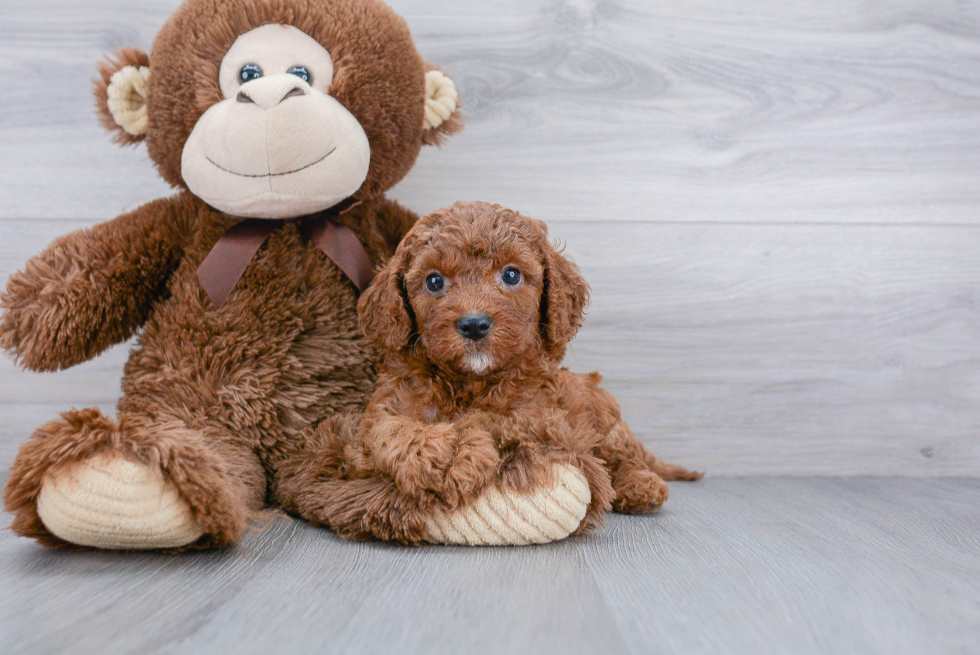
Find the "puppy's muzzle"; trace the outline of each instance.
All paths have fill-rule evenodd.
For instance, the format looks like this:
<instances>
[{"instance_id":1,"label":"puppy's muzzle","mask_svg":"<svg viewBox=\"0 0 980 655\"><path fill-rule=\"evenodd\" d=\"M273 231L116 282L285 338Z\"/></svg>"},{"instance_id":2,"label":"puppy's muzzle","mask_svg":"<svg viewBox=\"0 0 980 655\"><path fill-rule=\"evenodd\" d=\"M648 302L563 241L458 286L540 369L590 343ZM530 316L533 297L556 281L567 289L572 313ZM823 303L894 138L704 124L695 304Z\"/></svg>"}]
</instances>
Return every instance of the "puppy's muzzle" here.
<instances>
[{"instance_id":1,"label":"puppy's muzzle","mask_svg":"<svg viewBox=\"0 0 980 655\"><path fill-rule=\"evenodd\" d=\"M491 317L485 313L473 313L465 315L458 319L456 326L458 332L465 338L474 341L478 341L484 338L491 330L493 323Z\"/></svg>"}]
</instances>

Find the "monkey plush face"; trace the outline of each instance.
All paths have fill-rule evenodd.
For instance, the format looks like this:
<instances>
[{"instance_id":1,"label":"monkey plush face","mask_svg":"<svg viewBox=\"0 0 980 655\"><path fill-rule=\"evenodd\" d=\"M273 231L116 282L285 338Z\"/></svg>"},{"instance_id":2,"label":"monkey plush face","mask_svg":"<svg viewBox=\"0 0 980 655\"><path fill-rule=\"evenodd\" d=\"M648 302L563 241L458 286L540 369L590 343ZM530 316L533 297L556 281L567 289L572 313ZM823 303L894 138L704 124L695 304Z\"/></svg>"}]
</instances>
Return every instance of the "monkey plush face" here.
<instances>
[{"instance_id":1,"label":"monkey plush face","mask_svg":"<svg viewBox=\"0 0 980 655\"><path fill-rule=\"evenodd\" d=\"M117 59L102 66L96 94L104 125L117 132L117 139L125 144L145 140L151 157L166 181L187 189L212 206L234 216L262 218L294 218L326 209L348 198L361 199L377 196L398 182L410 170L422 145L439 143L442 137L461 129L455 88L447 77L419 57L403 20L377 0L186 0L160 31L150 56L132 48L117 52Z\"/></svg>"},{"instance_id":2,"label":"monkey plush face","mask_svg":"<svg viewBox=\"0 0 980 655\"><path fill-rule=\"evenodd\" d=\"M197 122L182 152L182 176L190 190L209 204L232 215L265 218L285 218L313 213L330 207L354 194L367 177L370 163L370 146L366 134L355 116L328 93L333 79L333 64L328 50L294 26L265 25L239 36L220 64L219 81L223 99L208 109Z\"/></svg>"}]
</instances>

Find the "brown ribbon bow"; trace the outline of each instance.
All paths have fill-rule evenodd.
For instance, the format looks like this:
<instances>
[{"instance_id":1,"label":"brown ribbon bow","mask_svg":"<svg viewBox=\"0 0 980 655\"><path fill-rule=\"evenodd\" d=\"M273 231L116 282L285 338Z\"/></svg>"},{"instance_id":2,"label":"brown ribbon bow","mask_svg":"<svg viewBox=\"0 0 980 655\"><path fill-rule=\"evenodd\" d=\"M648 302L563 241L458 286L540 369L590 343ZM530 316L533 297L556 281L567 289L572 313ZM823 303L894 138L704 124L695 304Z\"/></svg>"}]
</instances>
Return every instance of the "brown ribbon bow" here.
<instances>
[{"instance_id":1,"label":"brown ribbon bow","mask_svg":"<svg viewBox=\"0 0 980 655\"><path fill-rule=\"evenodd\" d=\"M197 276L202 286L215 308L221 308L243 275L250 262L267 238L286 223L281 220L247 219L231 227L217 242L197 270ZM360 291L364 290L374 277L374 266L357 236L348 228L335 222L332 218L353 208L354 204L344 204L340 211L330 210L303 219L301 224L311 240L340 268Z\"/></svg>"}]
</instances>

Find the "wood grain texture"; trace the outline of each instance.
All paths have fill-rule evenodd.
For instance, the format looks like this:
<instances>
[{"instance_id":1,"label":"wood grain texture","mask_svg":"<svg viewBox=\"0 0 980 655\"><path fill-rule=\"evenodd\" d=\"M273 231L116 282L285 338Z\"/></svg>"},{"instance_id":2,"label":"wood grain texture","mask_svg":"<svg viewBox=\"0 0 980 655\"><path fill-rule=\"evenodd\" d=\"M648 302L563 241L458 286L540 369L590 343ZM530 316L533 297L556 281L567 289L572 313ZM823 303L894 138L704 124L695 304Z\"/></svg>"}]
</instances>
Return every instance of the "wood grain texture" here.
<instances>
[{"instance_id":1,"label":"wood grain texture","mask_svg":"<svg viewBox=\"0 0 980 655\"><path fill-rule=\"evenodd\" d=\"M975 0L838 1L814 3L700 1L679 3L517 0L471 3L396 0L391 4L407 18L424 56L443 65L456 79L467 103L468 129L440 152L428 152L396 194L424 212L454 199L491 199L543 215L568 219L734 221L976 223L980 185L980 10ZM88 81L102 53L127 44L148 48L156 29L179 2L106 0L81 5L71 0L4 0L0 45L5 93L0 98L0 178L12 184L0 208L0 219L51 218L100 219L160 194L165 188L141 154L114 148L95 123Z\"/></svg>"},{"instance_id":2,"label":"wood grain texture","mask_svg":"<svg viewBox=\"0 0 980 655\"><path fill-rule=\"evenodd\" d=\"M407 20L424 55L452 73L464 95L468 128L441 150L428 149L394 195L422 213L460 198L493 200L549 222L594 286L593 309L567 363L577 370L600 369L636 431L658 455L717 474L980 475L980 332L978 326L980 176L980 0L833 0L823 3L693 1L681 3L495 0L483 3L391 1ZM59 234L111 217L169 192L142 150L115 148L95 121L89 81L102 54L127 44L146 47L178 1L3 0L0 23L0 278L5 278ZM96 405L111 412L128 346L120 345L95 361L58 374L29 374L0 359L0 465L5 467L33 429L69 407Z\"/></svg>"},{"instance_id":3,"label":"wood grain texture","mask_svg":"<svg viewBox=\"0 0 980 655\"><path fill-rule=\"evenodd\" d=\"M582 332L572 343L566 364L577 371L600 370L636 433L656 455L719 475L769 474L796 475L976 475L980 468L980 445L975 435L980 419L980 257L980 228L925 226L818 226L658 224L554 221L550 227L593 285L593 302ZM0 361L0 412L9 418L0 430L0 456L11 462L16 448L34 428L72 406L96 405L112 411L128 348L120 345L96 360L57 374L20 373L9 360ZM19 225L11 242L36 248L73 225L59 220ZM16 256L0 243L0 276L7 275Z\"/></svg>"},{"instance_id":4,"label":"wood grain texture","mask_svg":"<svg viewBox=\"0 0 980 655\"><path fill-rule=\"evenodd\" d=\"M980 641L980 484L977 480L841 479L706 479L696 484L672 484L672 497L662 514L645 517L611 516L607 525L595 534L540 547L479 549L430 547L416 549L346 542L302 522L278 520L231 551L179 556L53 552L0 532L0 653L135 653L525 653L746 654L765 653L886 655L972 653Z\"/></svg>"},{"instance_id":5,"label":"wood grain texture","mask_svg":"<svg viewBox=\"0 0 980 655\"><path fill-rule=\"evenodd\" d=\"M575 222L555 225L593 286L593 304L580 337L573 341L567 364L577 369L604 371L608 388L618 397L634 430L657 455L718 474L937 475L977 475L980 470L980 441L975 437L980 418L980 304L978 300L980 229L960 227L612 224Z\"/></svg>"}]
</instances>

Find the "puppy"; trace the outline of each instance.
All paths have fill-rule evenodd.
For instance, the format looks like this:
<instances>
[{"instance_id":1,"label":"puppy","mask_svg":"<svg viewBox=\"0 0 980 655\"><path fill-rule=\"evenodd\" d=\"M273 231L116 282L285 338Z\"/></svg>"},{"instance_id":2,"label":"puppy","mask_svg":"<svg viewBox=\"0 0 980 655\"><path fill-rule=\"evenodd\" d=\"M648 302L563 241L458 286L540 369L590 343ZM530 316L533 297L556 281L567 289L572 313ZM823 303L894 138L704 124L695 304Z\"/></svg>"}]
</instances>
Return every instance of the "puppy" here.
<instances>
[{"instance_id":1,"label":"puppy","mask_svg":"<svg viewBox=\"0 0 980 655\"><path fill-rule=\"evenodd\" d=\"M614 398L599 386L600 374L577 375L559 367L566 347L582 323L589 291L576 266L550 245L545 224L494 204L461 202L420 219L358 302L362 329L386 354L385 366L364 416L338 416L320 425L306 446L318 454L294 458L286 466L307 467L282 478L301 480L318 490L299 500L305 510L346 537L418 544L426 540L426 516L464 508L493 486L505 493L527 494L553 483L556 464L570 464L583 473L591 501L575 533L598 527L605 509L634 514L657 510L668 498L667 480L695 480L703 475L657 460L635 439Z\"/></svg>"}]
</instances>

